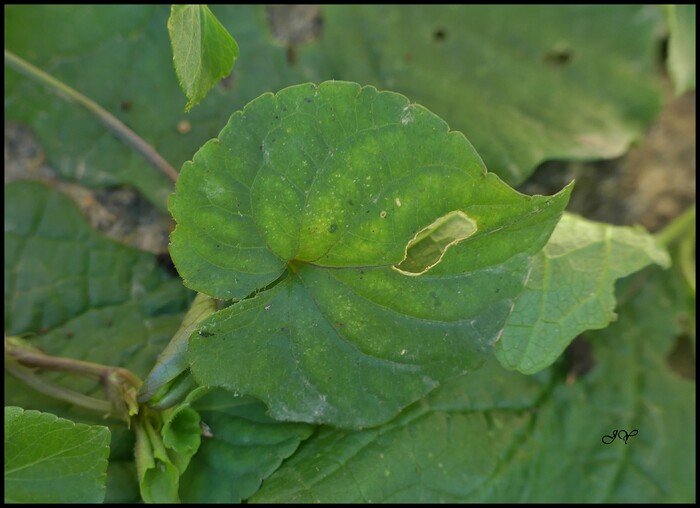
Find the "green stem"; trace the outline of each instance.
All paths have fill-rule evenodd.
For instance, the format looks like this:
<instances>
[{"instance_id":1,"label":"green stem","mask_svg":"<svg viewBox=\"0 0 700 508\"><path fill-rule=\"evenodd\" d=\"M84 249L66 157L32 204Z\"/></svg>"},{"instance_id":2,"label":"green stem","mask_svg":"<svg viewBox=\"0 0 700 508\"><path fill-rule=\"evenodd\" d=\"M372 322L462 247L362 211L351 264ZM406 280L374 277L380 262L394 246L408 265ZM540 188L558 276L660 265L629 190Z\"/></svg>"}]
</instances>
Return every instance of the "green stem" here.
<instances>
[{"instance_id":1,"label":"green stem","mask_svg":"<svg viewBox=\"0 0 700 508\"><path fill-rule=\"evenodd\" d=\"M663 246L667 247L683 236L687 235L689 231L694 231L694 227L696 211L696 205L694 204L684 212L684 213L677 217L669 224L655 235L657 242Z\"/></svg>"},{"instance_id":2,"label":"green stem","mask_svg":"<svg viewBox=\"0 0 700 508\"><path fill-rule=\"evenodd\" d=\"M30 351L11 341L5 338L5 352L19 363L27 366L70 373L97 377L102 381L110 381L115 375L124 379L130 384L138 388L141 384L141 380L128 370L119 367L107 366L75 359L55 356L50 356L40 352Z\"/></svg>"},{"instance_id":3,"label":"green stem","mask_svg":"<svg viewBox=\"0 0 700 508\"><path fill-rule=\"evenodd\" d=\"M87 409L97 411L103 414L109 414L112 410L112 403L82 394L45 380L36 375L29 369L21 366L11 361L6 361L5 366L6 370L12 375L16 377L37 391L44 394L70 403Z\"/></svg>"},{"instance_id":4,"label":"green stem","mask_svg":"<svg viewBox=\"0 0 700 508\"><path fill-rule=\"evenodd\" d=\"M99 119L113 134L140 153L149 163L161 171L174 182L178 180L178 173L168 162L138 135L101 106L50 75L27 62L5 48L5 63L26 76L47 85L57 91L63 98L77 103L85 108Z\"/></svg>"},{"instance_id":5,"label":"green stem","mask_svg":"<svg viewBox=\"0 0 700 508\"><path fill-rule=\"evenodd\" d=\"M136 393L141 384L141 380L127 369L62 357L47 355L19 337L6 337L4 341L5 355L5 367L10 373L42 393L90 409L99 411L105 414L116 414L129 422L132 415L138 413L138 405L136 401ZM42 369L63 372L85 376L96 377L102 385L109 400L107 401L90 397L45 380L35 374L32 369Z\"/></svg>"}]
</instances>

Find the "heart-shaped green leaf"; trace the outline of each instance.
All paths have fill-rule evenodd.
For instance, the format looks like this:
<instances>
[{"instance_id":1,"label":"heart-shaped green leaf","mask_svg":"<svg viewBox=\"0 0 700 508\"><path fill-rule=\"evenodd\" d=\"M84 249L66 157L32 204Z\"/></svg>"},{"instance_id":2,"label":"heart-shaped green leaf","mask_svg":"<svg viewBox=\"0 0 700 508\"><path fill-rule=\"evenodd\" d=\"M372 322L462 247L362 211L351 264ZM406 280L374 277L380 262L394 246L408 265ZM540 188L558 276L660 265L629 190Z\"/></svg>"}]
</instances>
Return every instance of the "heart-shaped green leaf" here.
<instances>
[{"instance_id":1,"label":"heart-shaped green leaf","mask_svg":"<svg viewBox=\"0 0 700 508\"><path fill-rule=\"evenodd\" d=\"M568 189L553 197L520 195L484 169L482 161L461 133L450 132L443 120L398 94L345 82L327 82L320 85L304 84L260 97L232 116L219 138L208 142L183 169L169 206L178 224L172 236L171 254L187 286L224 300L259 293L208 318L191 340L189 351L193 374L201 384L221 386L263 399L277 419L330 423L348 428L380 424L445 380L481 365L483 353L497 338L529 271L530 256L543 248L567 201Z\"/></svg>"}]
</instances>

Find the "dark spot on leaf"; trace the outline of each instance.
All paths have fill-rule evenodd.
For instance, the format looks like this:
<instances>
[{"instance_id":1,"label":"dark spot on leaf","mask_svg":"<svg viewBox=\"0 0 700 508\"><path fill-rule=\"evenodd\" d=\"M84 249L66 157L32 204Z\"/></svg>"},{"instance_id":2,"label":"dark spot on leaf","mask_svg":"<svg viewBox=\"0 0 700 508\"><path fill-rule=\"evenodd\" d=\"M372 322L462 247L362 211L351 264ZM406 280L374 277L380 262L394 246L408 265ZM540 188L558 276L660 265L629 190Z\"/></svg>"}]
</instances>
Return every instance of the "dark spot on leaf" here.
<instances>
[{"instance_id":1,"label":"dark spot on leaf","mask_svg":"<svg viewBox=\"0 0 700 508\"><path fill-rule=\"evenodd\" d=\"M441 42L445 41L447 37L447 33L445 29L441 28L437 28L433 33L433 40L437 42Z\"/></svg>"},{"instance_id":2,"label":"dark spot on leaf","mask_svg":"<svg viewBox=\"0 0 700 508\"><path fill-rule=\"evenodd\" d=\"M275 115L274 117L276 120L280 120L280 116L279 115Z\"/></svg>"},{"instance_id":3,"label":"dark spot on leaf","mask_svg":"<svg viewBox=\"0 0 700 508\"><path fill-rule=\"evenodd\" d=\"M330 233L334 233L337 229L337 225L335 224L331 224L328 229L329 234Z\"/></svg>"},{"instance_id":4,"label":"dark spot on leaf","mask_svg":"<svg viewBox=\"0 0 700 508\"><path fill-rule=\"evenodd\" d=\"M283 107L282 110L282 111L287 112L288 110L288 108L287 107Z\"/></svg>"},{"instance_id":5,"label":"dark spot on leaf","mask_svg":"<svg viewBox=\"0 0 700 508\"><path fill-rule=\"evenodd\" d=\"M260 144L259 149L261 151L263 151L264 146L264 142L263 144Z\"/></svg>"},{"instance_id":6,"label":"dark spot on leaf","mask_svg":"<svg viewBox=\"0 0 700 508\"><path fill-rule=\"evenodd\" d=\"M105 322L105 326L108 327L108 328L113 326L113 320L109 319Z\"/></svg>"},{"instance_id":7,"label":"dark spot on leaf","mask_svg":"<svg viewBox=\"0 0 700 508\"><path fill-rule=\"evenodd\" d=\"M347 201L348 205L352 206L354 205L354 201L351 199L350 199Z\"/></svg>"},{"instance_id":8,"label":"dark spot on leaf","mask_svg":"<svg viewBox=\"0 0 700 508\"><path fill-rule=\"evenodd\" d=\"M495 292L498 293L500 292L500 288L496 288Z\"/></svg>"},{"instance_id":9,"label":"dark spot on leaf","mask_svg":"<svg viewBox=\"0 0 700 508\"><path fill-rule=\"evenodd\" d=\"M312 99L308 97L305 97L304 100L305 102L310 103L312 102Z\"/></svg>"},{"instance_id":10,"label":"dark spot on leaf","mask_svg":"<svg viewBox=\"0 0 700 508\"><path fill-rule=\"evenodd\" d=\"M568 46L559 43L547 51L543 56L543 61L547 64L554 67L561 67L570 63L573 57L573 53Z\"/></svg>"},{"instance_id":11,"label":"dark spot on leaf","mask_svg":"<svg viewBox=\"0 0 700 508\"><path fill-rule=\"evenodd\" d=\"M210 337L216 335L213 333L199 330L201 331L198 332L200 336L205 337Z\"/></svg>"},{"instance_id":12,"label":"dark spot on leaf","mask_svg":"<svg viewBox=\"0 0 700 508\"><path fill-rule=\"evenodd\" d=\"M131 110L133 106L133 102L132 101L127 99L122 101L120 106L123 111L127 111Z\"/></svg>"},{"instance_id":13,"label":"dark spot on leaf","mask_svg":"<svg viewBox=\"0 0 700 508\"><path fill-rule=\"evenodd\" d=\"M281 327L280 330L280 331L284 332L285 331L285 327Z\"/></svg>"},{"instance_id":14,"label":"dark spot on leaf","mask_svg":"<svg viewBox=\"0 0 700 508\"><path fill-rule=\"evenodd\" d=\"M596 365L592 353L592 345L584 338L578 335L565 350L565 357L568 364L566 381L568 385L574 382L576 378L580 377L588 373Z\"/></svg>"},{"instance_id":15,"label":"dark spot on leaf","mask_svg":"<svg viewBox=\"0 0 700 508\"><path fill-rule=\"evenodd\" d=\"M666 359L671 369L682 377L695 381L696 377L695 355L694 355L691 341L687 334L683 333L677 337L674 347L668 355Z\"/></svg>"},{"instance_id":16,"label":"dark spot on leaf","mask_svg":"<svg viewBox=\"0 0 700 508\"><path fill-rule=\"evenodd\" d=\"M341 327L345 326L344 325L344 323L337 321L335 322L336 326Z\"/></svg>"},{"instance_id":17,"label":"dark spot on leaf","mask_svg":"<svg viewBox=\"0 0 700 508\"><path fill-rule=\"evenodd\" d=\"M75 336L74 332L70 331L66 331L65 334L65 335L67 338L71 338Z\"/></svg>"}]
</instances>

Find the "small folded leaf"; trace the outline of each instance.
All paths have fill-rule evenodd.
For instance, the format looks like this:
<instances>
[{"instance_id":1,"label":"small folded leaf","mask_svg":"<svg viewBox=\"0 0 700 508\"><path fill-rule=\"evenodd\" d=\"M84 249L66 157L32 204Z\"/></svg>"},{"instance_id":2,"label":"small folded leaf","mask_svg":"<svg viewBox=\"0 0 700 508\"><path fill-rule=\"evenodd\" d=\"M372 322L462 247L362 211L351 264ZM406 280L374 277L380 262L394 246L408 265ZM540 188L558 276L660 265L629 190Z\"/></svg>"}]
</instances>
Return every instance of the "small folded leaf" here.
<instances>
[{"instance_id":1,"label":"small folded leaf","mask_svg":"<svg viewBox=\"0 0 700 508\"><path fill-rule=\"evenodd\" d=\"M16 503L100 503L105 499L107 460L109 453L110 432L107 427L80 424L46 413L14 407L5 407L4 425L5 489L5 502Z\"/></svg>"},{"instance_id":2,"label":"small folded leaf","mask_svg":"<svg viewBox=\"0 0 700 508\"><path fill-rule=\"evenodd\" d=\"M135 421L134 428L136 434L135 457L141 496L143 501L147 503L179 503L178 489L180 472L177 467L172 461L165 448L161 436L153 428L151 422L145 419Z\"/></svg>"},{"instance_id":3,"label":"small folded leaf","mask_svg":"<svg viewBox=\"0 0 700 508\"><path fill-rule=\"evenodd\" d=\"M195 105L200 102L217 82L229 74L239 53L238 45L206 5L172 5L167 25L173 52L173 60L180 85L188 99L185 111L189 111Z\"/></svg>"},{"instance_id":4,"label":"small folded leaf","mask_svg":"<svg viewBox=\"0 0 700 508\"><path fill-rule=\"evenodd\" d=\"M544 249L536 256L524 290L517 300L501 337L494 347L495 355L506 368L518 370L526 374L532 374L552 364L575 337L585 330L605 328L614 318L615 296L615 281L639 270L652 263L667 267L670 262L667 252L655 243L654 238L639 227L620 227L594 222L565 213Z\"/></svg>"}]
</instances>

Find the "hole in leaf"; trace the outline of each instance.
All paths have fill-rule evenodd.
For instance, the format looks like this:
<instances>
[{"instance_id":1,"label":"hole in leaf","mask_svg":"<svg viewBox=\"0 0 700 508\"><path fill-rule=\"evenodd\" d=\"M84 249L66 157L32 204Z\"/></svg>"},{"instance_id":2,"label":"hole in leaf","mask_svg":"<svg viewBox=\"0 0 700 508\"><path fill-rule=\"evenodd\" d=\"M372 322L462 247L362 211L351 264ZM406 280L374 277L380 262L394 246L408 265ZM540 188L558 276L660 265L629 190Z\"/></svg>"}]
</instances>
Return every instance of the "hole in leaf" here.
<instances>
[{"instance_id":1,"label":"hole in leaf","mask_svg":"<svg viewBox=\"0 0 700 508\"><path fill-rule=\"evenodd\" d=\"M564 43L558 43L546 52L543 57L543 61L548 64L555 67L561 67L570 63L573 57L573 54L570 48Z\"/></svg>"},{"instance_id":2,"label":"hole in leaf","mask_svg":"<svg viewBox=\"0 0 700 508\"><path fill-rule=\"evenodd\" d=\"M682 334L677 337L673 350L668 355L666 359L671 369L678 374L683 377L694 381L696 377L695 368L695 357L690 339L687 334Z\"/></svg>"},{"instance_id":3,"label":"hole in leaf","mask_svg":"<svg viewBox=\"0 0 700 508\"><path fill-rule=\"evenodd\" d=\"M433 33L433 40L437 42L443 42L447 37L447 31L441 28L437 28Z\"/></svg>"},{"instance_id":4,"label":"hole in leaf","mask_svg":"<svg viewBox=\"0 0 700 508\"><path fill-rule=\"evenodd\" d=\"M421 230L408 242L404 259L398 264L392 267L404 275L415 276L423 274L440 262L448 248L472 236L477 230L477 223L461 211L457 210L447 214Z\"/></svg>"}]
</instances>

